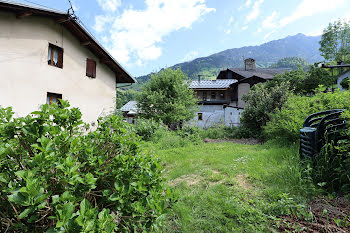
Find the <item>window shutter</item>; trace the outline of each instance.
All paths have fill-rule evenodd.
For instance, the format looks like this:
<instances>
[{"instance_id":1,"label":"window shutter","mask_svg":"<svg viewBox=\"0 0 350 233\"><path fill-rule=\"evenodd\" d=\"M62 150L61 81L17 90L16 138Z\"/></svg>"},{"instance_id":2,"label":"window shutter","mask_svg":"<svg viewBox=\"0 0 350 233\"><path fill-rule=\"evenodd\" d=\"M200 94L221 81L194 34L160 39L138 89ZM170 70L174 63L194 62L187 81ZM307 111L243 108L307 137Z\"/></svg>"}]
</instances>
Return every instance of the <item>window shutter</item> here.
<instances>
[{"instance_id":1,"label":"window shutter","mask_svg":"<svg viewBox=\"0 0 350 233\"><path fill-rule=\"evenodd\" d=\"M86 68L86 76L91 77L92 75L92 73L91 60L87 58L87 62L86 65L87 63Z\"/></svg>"},{"instance_id":2,"label":"window shutter","mask_svg":"<svg viewBox=\"0 0 350 233\"><path fill-rule=\"evenodd\" d=\"M60 68L63 68L63 50L62 49L58 49L58 65L56 65Z\"/></svg>"},{"instance_id":3,"label":"window shutter","mask_svg":"<svg viewBox=\"0 0 350 233\"><path fill-rule=\"evenodd\" d=\"M96 78L96 62L94 60L90 60L92 61L92 77L95 78Z\"/></svg>"},{"instance_id":4,"label":"window shutter","mask_svg":"<svg viewBox=\"0 0 350 233\"><path fill-rule=\"evenodd\" d=\"M86 76L93 78L96 78L96 62L94 60L87 58L86 74Z\"/></svg>"}]
</instances>

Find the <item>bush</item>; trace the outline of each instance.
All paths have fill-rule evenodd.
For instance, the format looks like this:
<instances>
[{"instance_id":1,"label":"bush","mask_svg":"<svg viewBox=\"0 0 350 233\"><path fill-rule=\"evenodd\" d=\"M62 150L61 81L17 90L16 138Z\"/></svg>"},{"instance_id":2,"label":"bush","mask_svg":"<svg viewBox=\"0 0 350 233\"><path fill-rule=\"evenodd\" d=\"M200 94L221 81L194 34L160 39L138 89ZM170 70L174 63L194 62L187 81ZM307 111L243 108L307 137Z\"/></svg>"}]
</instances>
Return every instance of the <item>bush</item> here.
<instances>
[{"instance_id":1,"label":"bush","mask_svg":"<svg viewBox=\"0 0 350 233\"><path fill-rule=\"evenodd\" d=\"M232 128L227 126L223 124L219 124L205 129L200 130L200 134L201 138L206 139L204 138L215 139L219 139L232 138L234 134L235 128Z\"/></svg>"},{"instance_id":2,"label":"bush","mask_svg":"<svg viewBox=\"0 0 350 233\"><path fill-rule=\"evenodd\" d=\"M264 136L268 139L277 139L284 143L289 144L293 143L298 142L299 138L299 131L302 127L304 120L305 122L306 117L313 113L333 109L350 109L350 91L337 91L334 93L330 93L318 92L315 96L311 97L303 96L296 96L296 95L289 97L287 101L284 106L280 109L271 114L271 119L264 128Z\"/></svg>"},{"instance_id":3,"label":"bush","mask_svg":"<svg viewBox=\"0 0 350 233\"><path fill-rule=\"evenodd\" d=\"M348 77L346 78L344 78L340 83L341 87L346 90L350 90L349 89L350 78Z\"/></svg>"},{"instance_id":4,"label":"bush","mask_svg":"<svg viewBox=\"0 0 350 233\"><path fill-rule=\"evenodd\" d=\"M142 139L147 141L148 140L152 137L153 137L155 133L161 126L161 124L160 123L155 121L156 120L139 118L139 119L136 120L135 130L136 134L142 137Z\"/></svg>"},{"instance_id":5,"label":"bush","mask_svg":"<svg viewBox=\"0 0 350 233\"><path fill-rule=\"evenodd\" d=\"M120 117L112 116L99 120L98 128L93 132L83 134L79 128L84 127L79 109L75 108L68 109L69 104L62 100L62 106L55 105L51 106L47 105L42 106L41 110L22 118L12 118L13 114L11 108L4 109L0 108L0 232L99 232L140 231L149 229L155 221L157 217L164 213L167 206L169 191L165 191L162 175L163 166L151 156L143 153L139 148L138 137L128 129L128 124L123 122Z\"/></svg>"},{"instance_id":6,"label":"bush","mask_svg":"<svg viewBox=\"0 0 350 233\"><path fill-rule=\"evenodd\" d=\"M289 83L285 83L277 84L273 87L269 87L268 84L259 83L259 84L254 85L252 89L242 98L246 103L245 108L241 116L241 120L242 126L247 132L248 135L252 135L256 137L260 137L262 131L262 127L270 120L270 114L275 111L281 108L287 99L290 94L289 89Z\"/></svg>"}]
</instances>

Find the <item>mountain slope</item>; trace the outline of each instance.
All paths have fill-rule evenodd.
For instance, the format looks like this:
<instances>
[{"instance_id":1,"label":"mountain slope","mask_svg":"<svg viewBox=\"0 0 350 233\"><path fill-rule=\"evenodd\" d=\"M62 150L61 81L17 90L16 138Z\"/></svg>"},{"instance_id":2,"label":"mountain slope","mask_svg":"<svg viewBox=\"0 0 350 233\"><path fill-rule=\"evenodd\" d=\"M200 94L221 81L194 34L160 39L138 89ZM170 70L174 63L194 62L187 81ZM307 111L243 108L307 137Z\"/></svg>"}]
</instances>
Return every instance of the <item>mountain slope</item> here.
<instances>
[{"instance_id":1,"label":"mountain slope","mask_svg":"<svg viewBox=\"0 0 350 233\"><path fill-rule=\"evenodd\" d=\"M319 44L320 36L306 36L302 34L298 34L293 36L289 36L283 39L275 40L256 46L245 46L247 47L229 49L206 57L198 58L188 62L180 63L169 68L175 69L179 68L192 79L195 79L199 73L200 74L209 77L215 77L219 71L228 67L243 67L243 57L247 58L250 57L255 59L258 67L267 67L273 63L277 62L280 59L287 57L299 57L304 58L307 62L312 63L323 60L319 52ZM145 81L149 78L150 74L137 78L140 82Z\"/></svg>"}]
</instances>

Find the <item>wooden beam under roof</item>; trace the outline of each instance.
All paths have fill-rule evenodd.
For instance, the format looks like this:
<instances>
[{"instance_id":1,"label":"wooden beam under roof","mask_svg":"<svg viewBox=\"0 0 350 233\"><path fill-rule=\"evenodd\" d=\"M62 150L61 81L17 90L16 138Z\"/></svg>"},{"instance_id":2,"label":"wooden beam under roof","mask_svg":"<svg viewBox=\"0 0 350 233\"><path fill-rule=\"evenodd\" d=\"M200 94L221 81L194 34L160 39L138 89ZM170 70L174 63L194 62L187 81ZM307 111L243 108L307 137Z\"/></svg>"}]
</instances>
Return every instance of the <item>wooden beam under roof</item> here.
<instances>
[{"instance_id":1,"label":"wooden beam under roof","mask_svg":"<svg viewBox=\"0 0 350 233\"><path fill-rule=\"evenodd\" d=\"M19 19L29 16L31 16L33 13L29 11L27 12L23 12L16 15L16 18Z\"/></svg>"},{"instance_id":2,"label":"wooden beam under roof","mask_svg":"<svg viewBox=\"0 0 350 233\"><path fill-rule=\"evenodd\" d=\"M86 46L90 45L91 44L93 43L90 41L83 41L82 40L81 45Z\"/></svg>"}]
</instances>

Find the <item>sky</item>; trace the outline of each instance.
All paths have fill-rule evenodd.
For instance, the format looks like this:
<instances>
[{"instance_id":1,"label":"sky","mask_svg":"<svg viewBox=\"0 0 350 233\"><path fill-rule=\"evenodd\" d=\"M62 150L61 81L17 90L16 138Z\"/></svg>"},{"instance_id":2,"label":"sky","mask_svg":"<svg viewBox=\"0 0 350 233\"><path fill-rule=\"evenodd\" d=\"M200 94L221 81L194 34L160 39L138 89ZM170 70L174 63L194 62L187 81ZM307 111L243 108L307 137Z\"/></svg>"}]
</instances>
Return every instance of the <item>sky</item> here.
<instances>
[{"instance_id":1,"label":"sky","mask_svg":"<svg viewBox=\"0 0 350 233\"><path fill-rule=\"evenodd\" d=\"M338 19L345 19L350 20L350 0L199 0L71 0L75 13L87 28L113 56L132 76L136 77L160 70L165 67L169 67L175 64L210 55L228 49L254 45L259 45L269 41L300 33L313 36L322 34L323 29L330 23ZM16 0L28 4L38 4L59 10L66 11L70 8L69 0Z\"/></svg>"}]
</instances>

